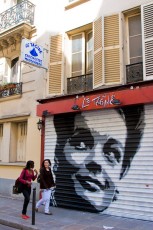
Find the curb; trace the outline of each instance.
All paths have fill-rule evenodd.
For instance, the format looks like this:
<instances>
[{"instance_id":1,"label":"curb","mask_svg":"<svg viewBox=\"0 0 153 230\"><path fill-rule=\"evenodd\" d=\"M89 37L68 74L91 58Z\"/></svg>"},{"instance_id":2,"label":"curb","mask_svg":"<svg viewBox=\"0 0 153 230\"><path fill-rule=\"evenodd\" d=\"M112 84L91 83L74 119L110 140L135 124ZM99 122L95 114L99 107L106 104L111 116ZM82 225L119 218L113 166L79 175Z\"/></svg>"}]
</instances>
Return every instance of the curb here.
<instances>
[{"instance_id":1,"label":"curb","mask_svg":"<svg viewBox=\"0 0 153 230\"><path fill-rule=\"evenodd\" d=\"M17 222L13 220L9 220L5 218L6 217L1 215L0 220L0 224L11 227L22 230L39 230L39 228L33 225L33 226L27 223L28 224L18 223Z\"/></svg>"}]
</instances>

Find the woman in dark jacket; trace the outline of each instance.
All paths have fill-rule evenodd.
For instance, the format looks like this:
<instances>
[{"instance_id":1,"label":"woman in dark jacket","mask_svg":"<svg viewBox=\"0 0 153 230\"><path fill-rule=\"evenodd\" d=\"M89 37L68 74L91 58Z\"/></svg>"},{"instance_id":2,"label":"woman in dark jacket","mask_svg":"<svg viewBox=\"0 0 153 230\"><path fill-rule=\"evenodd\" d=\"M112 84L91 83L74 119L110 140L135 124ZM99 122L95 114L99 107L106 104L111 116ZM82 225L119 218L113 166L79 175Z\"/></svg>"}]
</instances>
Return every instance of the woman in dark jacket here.
<instances>
[{"instance_id":1,"label":"woman in dark jacket","mask_svg":"<svg viewBox=\"0 0 153 230\"><path fill-rule=\"evenodd\" d=\"M49 208L51 192L51 188L55 186L54 180L53 177L50 166L51 166L51 163L49 159L45 159L42 163L42 166L40 170L40 187L42 194L42 198L37 202L36 207L36 211L38 211L38 209L41 205L45 203L44 211L46 215L53 215L51 214L53 213L49 212Z\"/></svg>"}]
</instances>

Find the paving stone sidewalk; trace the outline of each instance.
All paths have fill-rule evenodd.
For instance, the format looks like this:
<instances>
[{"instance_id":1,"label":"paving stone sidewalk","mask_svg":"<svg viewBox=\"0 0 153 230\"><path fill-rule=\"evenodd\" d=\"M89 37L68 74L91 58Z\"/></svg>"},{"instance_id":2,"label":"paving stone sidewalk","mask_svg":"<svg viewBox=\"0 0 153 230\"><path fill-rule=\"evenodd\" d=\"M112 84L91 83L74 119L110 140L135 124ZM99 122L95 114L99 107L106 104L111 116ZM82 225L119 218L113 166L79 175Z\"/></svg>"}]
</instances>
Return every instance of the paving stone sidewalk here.
<instances>
[{"instance_id":1,"label":"paving stone sidewalk","mask_svg":"<svg viewBox=\"0 0 153 230\"><path fill-rule=\"evenodd\" d=\"M32 221L31 218L27 220L21 219L21 213L23 202L23 200L14 198L6 197L0 195L0 224L6 225L17 229L26 230L46 230L44 229L53 230L103 230L107 229L118 230L153 230L153 221L146 221L127 218L116 217L114 216L104 215L86 212L78 211L67 209L56 207L51 207L51 212L52 210L53 215L49 216L43 214L43 205L39 212L35 214L35 225L32 225ZM32 217L32 204L30 203L28 207L28 215Z\"/></svg>"}]
</instances>

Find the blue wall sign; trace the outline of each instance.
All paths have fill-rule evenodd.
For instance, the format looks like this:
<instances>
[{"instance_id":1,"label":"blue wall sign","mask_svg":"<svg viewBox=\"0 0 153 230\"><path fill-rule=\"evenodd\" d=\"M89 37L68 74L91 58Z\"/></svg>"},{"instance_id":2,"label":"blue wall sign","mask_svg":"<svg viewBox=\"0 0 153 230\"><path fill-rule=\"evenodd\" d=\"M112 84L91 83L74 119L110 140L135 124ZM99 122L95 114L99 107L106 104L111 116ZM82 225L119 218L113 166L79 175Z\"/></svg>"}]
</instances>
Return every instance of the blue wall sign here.
<instances>
[{"instance_id":1,"label":"blue wall sign","mask_svg":"<svg viewBox=\"0 0 153 230\"><path fill-rule=\"evenodd\" d=\"M37 44L32 42L32 41L25 39L22 40L21 51L21 61L34 65L38 67L46 68L43 65L43 48Z\"/></svg>"}]
</instances>

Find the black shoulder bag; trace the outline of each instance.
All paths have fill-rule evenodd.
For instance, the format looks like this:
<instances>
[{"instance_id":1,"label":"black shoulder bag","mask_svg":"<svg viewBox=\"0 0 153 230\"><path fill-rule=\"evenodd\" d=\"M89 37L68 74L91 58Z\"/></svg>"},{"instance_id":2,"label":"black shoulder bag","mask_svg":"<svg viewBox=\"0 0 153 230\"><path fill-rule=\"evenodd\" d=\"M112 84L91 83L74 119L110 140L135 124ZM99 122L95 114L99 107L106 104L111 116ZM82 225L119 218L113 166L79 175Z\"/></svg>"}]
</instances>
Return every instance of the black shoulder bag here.
<instances>
[{"instance_id":1,"label":"black shoulder bag","mask_svg":"<svg viewBox=\"0 0 153 230\"><path fill-rule=\"evenodd\" d=\"M19 177L18 177L15 182L15 185L13 185L13 189L12 193L14 194L18 194L22 193L23 190L25 186L25 184L23 184L23 183L19 181ZM26 170L24 170L23 180L24 178L25 180L25 174Z\"/></svg>"}]
</instances>

